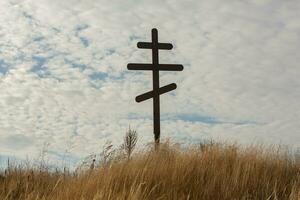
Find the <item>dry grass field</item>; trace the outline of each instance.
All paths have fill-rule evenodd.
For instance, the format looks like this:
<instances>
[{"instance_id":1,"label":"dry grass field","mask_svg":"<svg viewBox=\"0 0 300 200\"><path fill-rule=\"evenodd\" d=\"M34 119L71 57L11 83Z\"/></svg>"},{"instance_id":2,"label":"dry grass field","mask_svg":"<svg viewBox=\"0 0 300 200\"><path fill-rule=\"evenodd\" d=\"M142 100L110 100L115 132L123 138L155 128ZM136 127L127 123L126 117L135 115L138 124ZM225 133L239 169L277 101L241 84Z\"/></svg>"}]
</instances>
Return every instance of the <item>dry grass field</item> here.
<instances>
[{"instance_id":1,"label":"dry grass field","mask_svg":"<svg viewBox=\"0 0 300 200\"><path fill-rule=\"evenodd\" d=\"M10 199L14 200L21 199L37 199L70 200L109 199L113 200L124 199L142 200L147 199L162 199L174 200L178 199L233 200L259 199L264 200L276 199L281 200L287 199L294 200L300 199L300 163L279 148L247 147L242 148L235 145L228 145L213 143L207 143L186 148L181 148L165 143L160 145L160 149L156 151L144 149L127 156L121 153L110 155L101 164L95 165L94 169L89 169L84 171L70 172L66 170L65 172L19 166L11 167L2 172L0 183L0 200ZM126 152L131 154L133 149L127 148ZM127 145L133 145L131 143L127 141Z\"/></svg>"}]
</instances>

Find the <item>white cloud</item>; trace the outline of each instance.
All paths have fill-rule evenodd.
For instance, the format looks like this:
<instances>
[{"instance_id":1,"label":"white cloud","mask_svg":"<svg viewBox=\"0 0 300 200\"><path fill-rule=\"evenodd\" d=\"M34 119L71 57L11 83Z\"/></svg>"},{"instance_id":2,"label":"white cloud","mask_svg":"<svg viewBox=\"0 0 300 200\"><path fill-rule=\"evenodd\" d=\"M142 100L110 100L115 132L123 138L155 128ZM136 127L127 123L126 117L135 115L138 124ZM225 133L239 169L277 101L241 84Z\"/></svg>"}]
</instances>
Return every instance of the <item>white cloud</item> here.
<instances>
[{"instance_id":1,"label":"white cloud","mask_svg":"<svg viewBox=\"0 0 300 200\"><path fill-rule=\"evenodd\" d=\"M300 93L299 69L300 29L300 5L297 0L281 1L225 1L218 0L208 1L125 1L115 0L107 2L103 1L48 0L34 1L9 0L0 2L0 111L0 122L1 150L3 154L21 156L36 154L45 141L49 141L56 153L61 154L69 147L72 154L79 157L98 150L105 140L111 140L116 143L120 142L129 124L137 129L143 142L152 141L152 102L134 103L134 97L139 94L151 90L151 74L147 72L130 72L125 68L128 62L150 62L151 56L150 51L137 49L135 44L139 41L150 41L150 28L157 27L159 31L159 40L163 42L171 42L175 45L172 51L160 52L162 63L181 63L185 65L184 72L161 72L161 85L176 82L179 88L170 94L163 95L161 99L161 112L166 117L162 122L162 137L180 140L196 140L209 137L225 140L236 140L242 143L252 142L281 143L299 147L300 143L299 125ZM16 137L16 148L9 143ZM24 145L32 139L32 146ZM1 68L5 63L5 71Z\"/></svg>"}]
</instances>

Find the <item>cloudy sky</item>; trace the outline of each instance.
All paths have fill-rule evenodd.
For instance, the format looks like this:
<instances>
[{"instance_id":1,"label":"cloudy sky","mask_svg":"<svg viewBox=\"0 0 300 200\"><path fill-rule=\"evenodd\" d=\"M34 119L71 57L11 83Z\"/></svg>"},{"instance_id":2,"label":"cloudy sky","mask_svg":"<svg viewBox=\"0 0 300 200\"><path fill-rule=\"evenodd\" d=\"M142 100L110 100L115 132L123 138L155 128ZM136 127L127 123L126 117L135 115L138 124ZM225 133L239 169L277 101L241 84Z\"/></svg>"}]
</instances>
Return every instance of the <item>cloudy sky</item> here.
<instances>
[{"instance_id":1,"label":"cloudy sky","mask_svg":"<svg viewBox=\"0 0 300 200\"><path fill-rule=\"evenodd\" d=\"M180 0L109 0L0 0L0 155L21 158L37 156L45 143L49 143L49 154L55 159L61 159L67 151L69 158L75 160L92 153L99 152L106 140L118 145L129 125L138 131L141 144L153 141L152 118L152 100L140 103L134 101L135 96L150 90L152 85L152 72L136 72L127 70L126 65L130 62L151 62L151 51L138 49L135 44L139 41L151 41L151 28L158 28L160 42L171 42L174 46L174 50L160 52L160 63L179 63L184 65L184 72L161 72L161 86L174 82L178 85L177 89L161 97L161 132L162 140L169 138L177 142L194 142L211 138L216 140L235 141L242 143L255 143L282 144L300 148L300 0L294 0Z\"/></svg>"}]
</instances>

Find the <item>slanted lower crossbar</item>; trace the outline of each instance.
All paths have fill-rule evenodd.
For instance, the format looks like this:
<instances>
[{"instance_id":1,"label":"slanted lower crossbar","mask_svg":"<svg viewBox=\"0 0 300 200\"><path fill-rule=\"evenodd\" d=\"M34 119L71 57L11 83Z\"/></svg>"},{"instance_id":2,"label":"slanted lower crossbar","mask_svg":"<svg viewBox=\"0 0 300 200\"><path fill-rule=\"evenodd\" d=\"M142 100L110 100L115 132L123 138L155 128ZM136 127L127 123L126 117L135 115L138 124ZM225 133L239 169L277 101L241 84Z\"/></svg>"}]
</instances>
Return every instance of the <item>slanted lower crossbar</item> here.
<instances>
[{"instance_id":1,"label":"slanted lower crossbar","mask_svg":"<svg viewBox=\"0 0 300 200\"><path fill-rule=\"evenodd\" d=\"M162 87L160 87L158 91L159 95L163 94L176 89L177 87L178 86L174 83L170 84ZM138 103L149 99L154 97L154 93L153 91L149 91L149 92L143 94L136 97L136 102L138 102Z\"/></svg>"}]
</instances>

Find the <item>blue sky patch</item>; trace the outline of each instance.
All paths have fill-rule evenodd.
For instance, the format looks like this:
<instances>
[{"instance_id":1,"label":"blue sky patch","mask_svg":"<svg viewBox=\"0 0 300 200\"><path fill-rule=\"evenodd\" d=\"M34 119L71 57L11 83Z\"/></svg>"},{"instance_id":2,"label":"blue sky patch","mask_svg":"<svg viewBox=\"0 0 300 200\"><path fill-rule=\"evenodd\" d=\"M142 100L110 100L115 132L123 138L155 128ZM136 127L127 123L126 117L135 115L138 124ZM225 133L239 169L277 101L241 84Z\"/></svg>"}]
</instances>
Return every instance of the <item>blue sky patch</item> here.
<instances>
[{"instance_id":1,"label":"blue sky patch","mask_svg":"<svg viewBox=\"0 0 300 200\"><path fill-rule=\"evenodd\" d=\"M68 64L73 68L77 68L81 70L82 71L86 69L86 65L80 63L74 62L66 58L64 58L64 61Z\"/></svg>"},{"instance_id":2,"label":"blue sky patch","mask_svg":"<svg viewBox=\"0 0 300 200\"><path fill-rule=\"evenodd\" d=\"M115 49L111 48L105 50L106 54L106 56L109 56L115 53L117 51Z\"/></svg>"},{"instance_id":3,"label":"blue sky patch","mask_svg":"<svg viewBox=\"0 0 300 200\"><path fill-rule=\"evenodd\" d=\"M33 18L34 17L26 12L23 12L23 16L27 19L32 20Z\"/></svg>"},{"instance_id":4,"label":"blue sky patch","mask_svg":"<svg viewBox=\"0 0 300 200\"><path fill-rule=\"evenodd\" d=\"M84 47L88 47L90 44L89 40L85 37L79 35L80 33L81 32L90 27L88 26L90 25L84 24L80 25L78 25L75 29L75 36L79 38L80 41Z\"/></svg>"},{"instance_id":5,"label":"blue sky patch","mask_svg":"<svg viewBox=\"0 0 300 200\"><path fill-rule=\"evenodd\" d=\"M85 37L80 36L79 38L84 47L88 47L90 43L89 44L89 40Z\"/></svg>"},{"instance_id":6,"label":"blue sky patch","mask_svg":"<svg viewBox=\"0 0 300 200\"><path fill-rule=\"evenodd\" d=\"M166 114L168 115L162 115L161 118L163 120L179 120L193 122L200 122L208 124L215 124L224 123L214 117L201 115L195 113L191 113L189 114L182 114L172 115Z\"/></svg>"},{"instance_id":7,"label":"blue sky patch","mask_svg":"<svg viewBox=\"0 0 300 200\"><path fill-rule=\"evenodd\" d=\"M130 41L134 41L142 39L140 36L134 35L130 35L129 38Z\"/></svg>"},{"instance_id":8,"label":"blue sky patch","mask_svg":"<svg viewBox=\"0 0 300 200\"><path fill-rule=\"evenodd\" d=\"M108 74L107 73L99 72L95 72L90 75L88 76L93 80L103 80L108 77Z\"/></svg>"},{"instance_id":9,"label":"blue sky patch","mask_svg":"<svg viewBox=\"0 0 300 200\"><path fill-rule=\"evenodd\" d=\"M143 116L139 114L135 113L128 113L127 118L131 120L143 119L146 120L146 119L149 120L151 119L152 121L152 117L149 115L143 115Z\"/></svg>"},{"instance_id":10,"label":"blue sky patch","mask_svg":"<svg viewBox=\"0 0 300 200\"><path fill-rule=\"evenodd\" d=\"M77 33L82 31L90 27L88 26L90 25L84 24L80 24L82 25L78 25L75 29Z\"/></svg>"},{"instance_id":11,"label":"blue sky patch","mask_svg":"<svg viewBox=\"0 0 300 200\"><path fill-rule=\"evenodd\" d=\"M207 124L228 124L241 125L254 124L258 124L257 122L244 120L245 121L237 121L229 120L219 119L215 117L202 115L195 113L187 113L189 114L182 113L184 114L168 115L170 114L164 115L162 115L161 118L163 120L179 120L193 122L199 122Z\"/></svg>"},{"instance_id":12,"label":"blue sky patch","mask_svg":"<svg viewBox=\"0 0 300 200\"><path fill-rule=\"evenodd\" d=\"M215 124L228 124L241 125L254 124L258 124L257 122L251 121L231 121L221 120L215 117L202 115L194 113L188 113L186 114L161 114L161 121L169 121L178 120L190 122L198 122L206 124L214 125ZM152 116L148 115L147 116L136 114L138 113L129 113L127 116L127 118L132 120L143 119L147 119L152 120Z\"/></svg>"},{"instance_id":13,"label":"blue sky patch","mask_svg":"<svg viewBox=\"0 0 300 200\"><path fill-rule=\"evenodd\" d=\"M7 64L6 64L4 60L0 60L0 73L2 74L6 74L7 73L9 68Z\"/></svg>"},{"instance_id":14,"label":"blue sky patch","mask_svg":"<svg viewBox=\"0 0 300 200\"><path fill-rule=\"evenodd\" d=\"M71 166L75 166L75 165L79 160L80 162L80 158L75 155L72 154L72 155L68 153L64 152L66 153L61 153L56 151L50 150L49 150L46 152L53 156L57 158L57 159L65 162L66 163L70 162L73 165Z\"/></svg>"},{"instance_id":15,"label":"blue sky patch","mask_svg":"<svg viewBox=\"0 0 300 200\"><path fill-rule=\"evenodd\" d=\"M51 74L50 73L48 70L45 65L47 61L48 58L47 57L37 56L33 56L32 59L35 63L32 67L30 71L31 72L35 73L40 77L44 77Z\"/></svg>"},{"instance_id":16,"label":"blue sky patch","mask_svg":"<svg viewBox=\"0 0 300 200\"><path fill-rule=\"evenodd\" d=\"M34 43L35 42L39 42L45 39L43 36L37 36L33 38Z\"/></svg>"}]
</instances>

